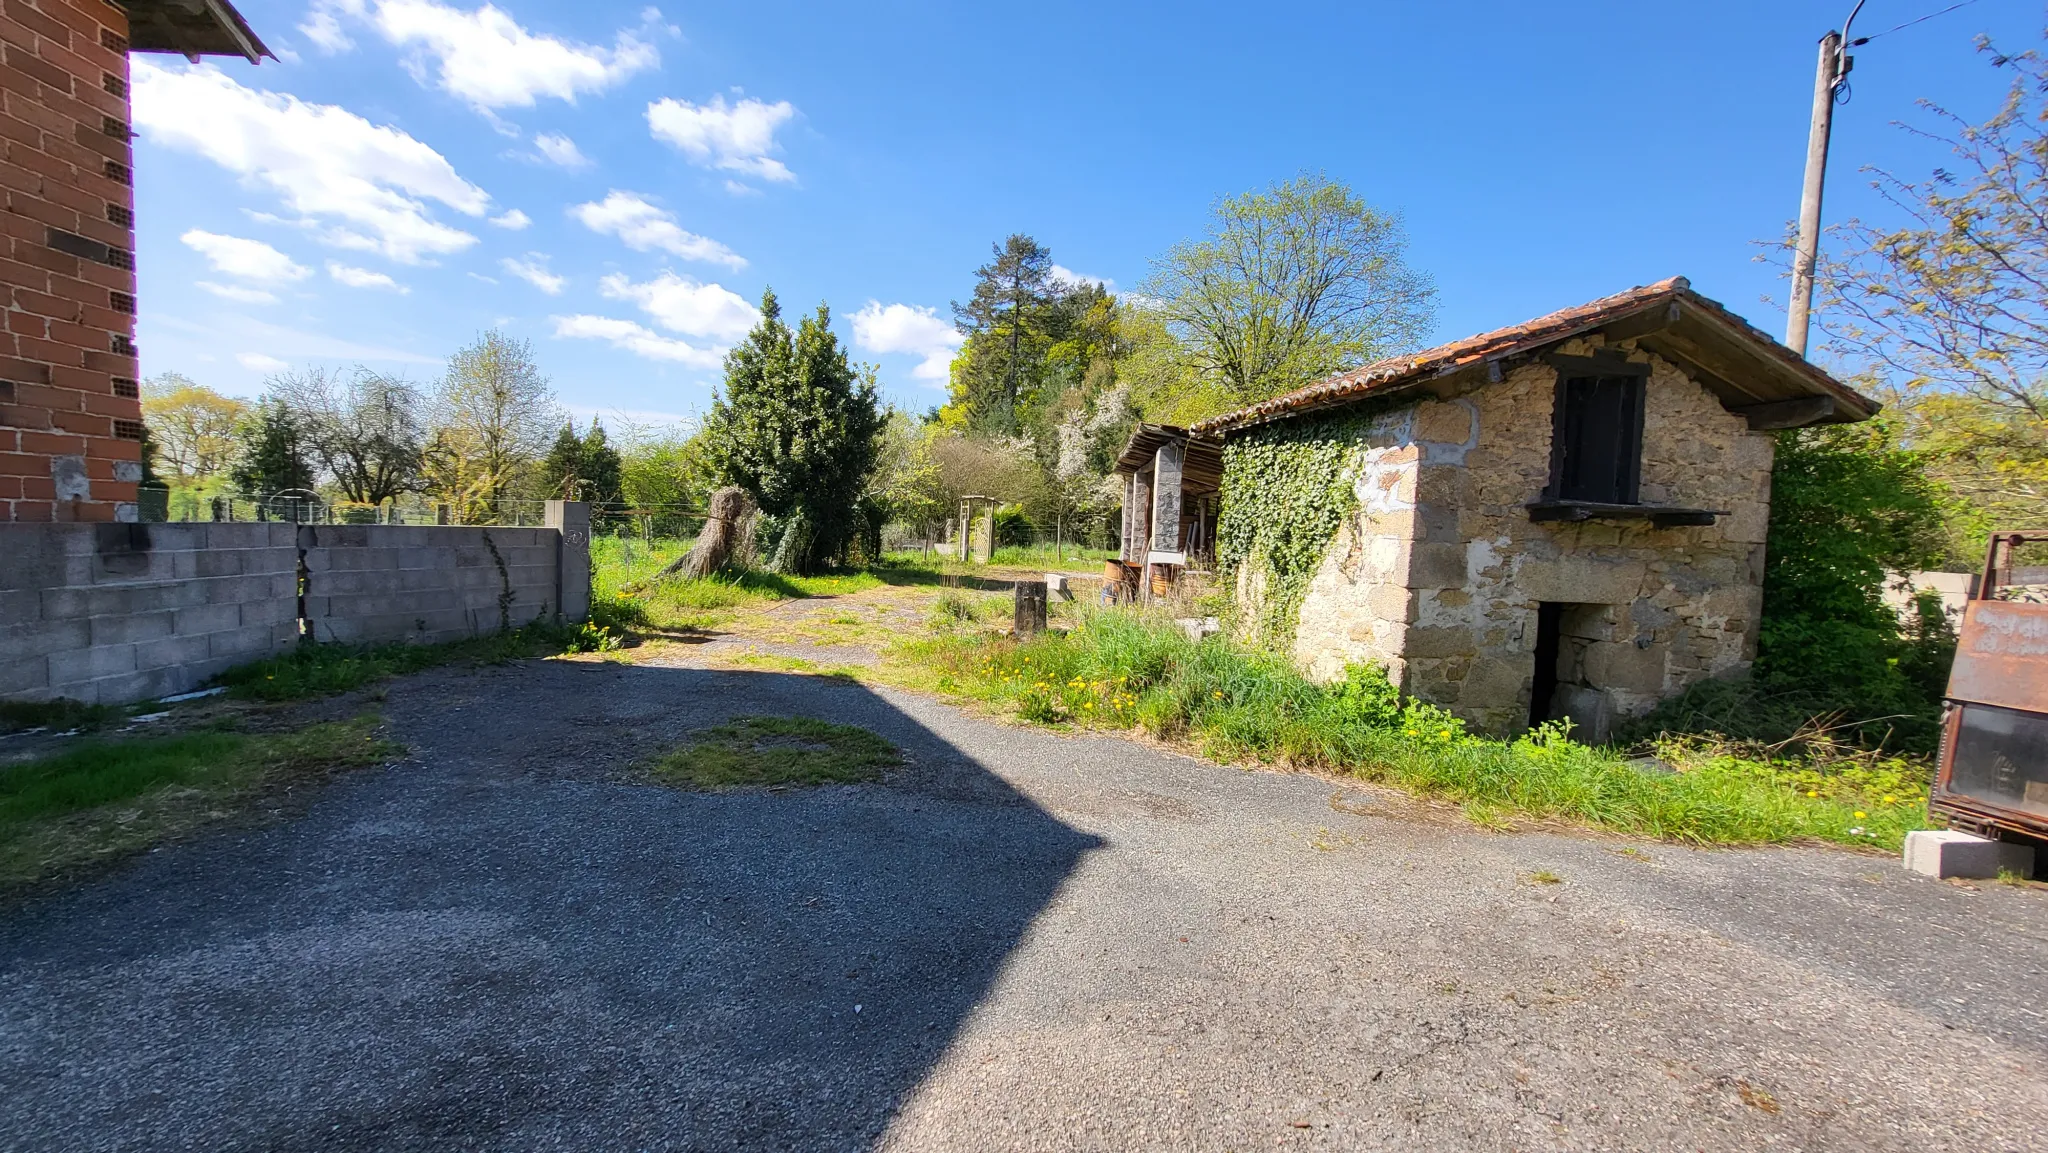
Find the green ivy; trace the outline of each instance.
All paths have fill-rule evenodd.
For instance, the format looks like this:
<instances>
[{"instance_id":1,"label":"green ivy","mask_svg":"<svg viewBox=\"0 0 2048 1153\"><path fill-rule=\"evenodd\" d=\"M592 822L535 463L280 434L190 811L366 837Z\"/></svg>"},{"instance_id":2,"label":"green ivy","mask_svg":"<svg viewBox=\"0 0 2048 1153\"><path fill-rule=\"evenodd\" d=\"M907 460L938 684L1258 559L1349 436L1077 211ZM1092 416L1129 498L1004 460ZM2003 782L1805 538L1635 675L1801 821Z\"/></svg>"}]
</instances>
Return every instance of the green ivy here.
<instances>
[{"instance_id":1,"label":"green ivy","mask_svg":"<svg viewBox=\"0 0 2048 1153\"><path fill-rule=\"evenodd\" d=\"M1378 413L1351 413L1330 419L1285 421L1235 436L1225 445L1221 506L1217 540L1220 568L1231 575L1248 562L1265 576L1265 595L1256 607L1255 636L1265 646L1284 649L1292 639L1308 586L1341 525L1357 504L1353 480L1360 445Z\"/></svg>"}]
</instances>

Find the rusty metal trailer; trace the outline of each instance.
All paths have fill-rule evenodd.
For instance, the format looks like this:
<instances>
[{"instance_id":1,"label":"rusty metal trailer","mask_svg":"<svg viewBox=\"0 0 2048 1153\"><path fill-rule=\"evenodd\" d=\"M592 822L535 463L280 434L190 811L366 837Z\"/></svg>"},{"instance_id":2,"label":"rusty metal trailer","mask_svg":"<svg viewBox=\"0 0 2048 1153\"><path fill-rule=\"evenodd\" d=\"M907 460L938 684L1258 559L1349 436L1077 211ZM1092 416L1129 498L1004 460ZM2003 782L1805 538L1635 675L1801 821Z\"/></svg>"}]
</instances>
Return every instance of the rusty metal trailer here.
<instances>
[{"instance_id":1,"label":"rusty metal trailer","mask_svg":"<svg viewBox=\"0 0 2048 1153\"><path fill-rule=\"evenodd\" d=\"M1946 817L1951 827L1992 837L2048 842L2048 569L2027 569L2016 565L2021 545L2048 543L2048 530L1996 533L1991 540L1982 579L1965 608L1948 690L1940 756L1929 810Z\"/></svg>"}]
</instances>

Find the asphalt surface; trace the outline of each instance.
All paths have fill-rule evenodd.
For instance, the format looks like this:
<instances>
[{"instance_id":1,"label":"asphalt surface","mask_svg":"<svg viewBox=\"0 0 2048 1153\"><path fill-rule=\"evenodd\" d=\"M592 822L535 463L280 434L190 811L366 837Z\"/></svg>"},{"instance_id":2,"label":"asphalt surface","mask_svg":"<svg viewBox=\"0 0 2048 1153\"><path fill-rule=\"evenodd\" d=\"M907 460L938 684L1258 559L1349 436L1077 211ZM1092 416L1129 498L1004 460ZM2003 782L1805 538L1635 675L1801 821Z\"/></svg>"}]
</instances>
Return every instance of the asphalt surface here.
<instances>
[{"instance_id":1,"label":"asphalt surface","mask_svg":"<svg viewBox=\"0 0 2048 1153\"><path fill-rule=\"evenodd\" d=\"M385 712L412 757L338 780L295 820L167 846L105 880L0 912L0 1148L13 1149L1587 1149L2035 1149L2048 1129L2047 892L1908 878L1893 860L1825 850L1703 851L1579 835L1489 834L1400 797L1314 777L1227 769L1113 738L1078 738L994 724L929 700L832 679L690 668L547 662L476 672L437 672L394 684ZM629 765L705 725L747 713L803 714L869 726L905 748L911 763L879 786L706 796L643 783Z\"/></svg>"}]
</instances>

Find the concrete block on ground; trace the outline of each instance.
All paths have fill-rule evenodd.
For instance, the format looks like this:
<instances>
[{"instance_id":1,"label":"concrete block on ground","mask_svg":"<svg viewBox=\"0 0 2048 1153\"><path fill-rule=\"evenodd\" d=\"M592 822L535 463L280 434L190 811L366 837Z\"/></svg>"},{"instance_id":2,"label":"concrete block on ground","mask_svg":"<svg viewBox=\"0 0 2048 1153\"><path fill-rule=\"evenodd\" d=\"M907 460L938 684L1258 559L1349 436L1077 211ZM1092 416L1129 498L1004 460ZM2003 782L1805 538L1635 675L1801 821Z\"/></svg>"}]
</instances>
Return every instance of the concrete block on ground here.
<instances>
[{"instance_id":1,"label":"concrete block on ground","mask_svg":"<svg viewBox=\"0 0 2048 1153\"><path fill-rule=\"evenodd\" d=\"M1908 871L1935 878L1994 878L2003 870L2031 878L2035 865L2036 851L2033 846L1992 840L1955 830L1920 830L1907 833L1902 862Z\"/></svg>"}]
</instances>

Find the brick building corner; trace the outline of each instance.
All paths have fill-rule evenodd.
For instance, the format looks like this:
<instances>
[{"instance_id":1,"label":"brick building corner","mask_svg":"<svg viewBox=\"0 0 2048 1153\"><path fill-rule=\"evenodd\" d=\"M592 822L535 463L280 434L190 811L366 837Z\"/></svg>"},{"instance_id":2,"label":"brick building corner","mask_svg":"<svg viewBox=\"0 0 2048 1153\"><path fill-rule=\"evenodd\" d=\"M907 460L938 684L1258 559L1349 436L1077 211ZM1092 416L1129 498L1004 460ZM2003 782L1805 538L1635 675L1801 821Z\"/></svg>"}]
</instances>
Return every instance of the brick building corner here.
<instances>
[{"instance_id":1,"label":"brick building corner","mask_svg":"<svg viewBox=\"0 0 2048 1153\"><path fill-rule=\"evenodd\" d=\"M131 50L245 57L253 63L269 53L226 0L0 0L0 279L6 307L0 318L0 521L135 521L143 433L135 329L137 311L128 55Z\"/></svg>"}]
</instances>

